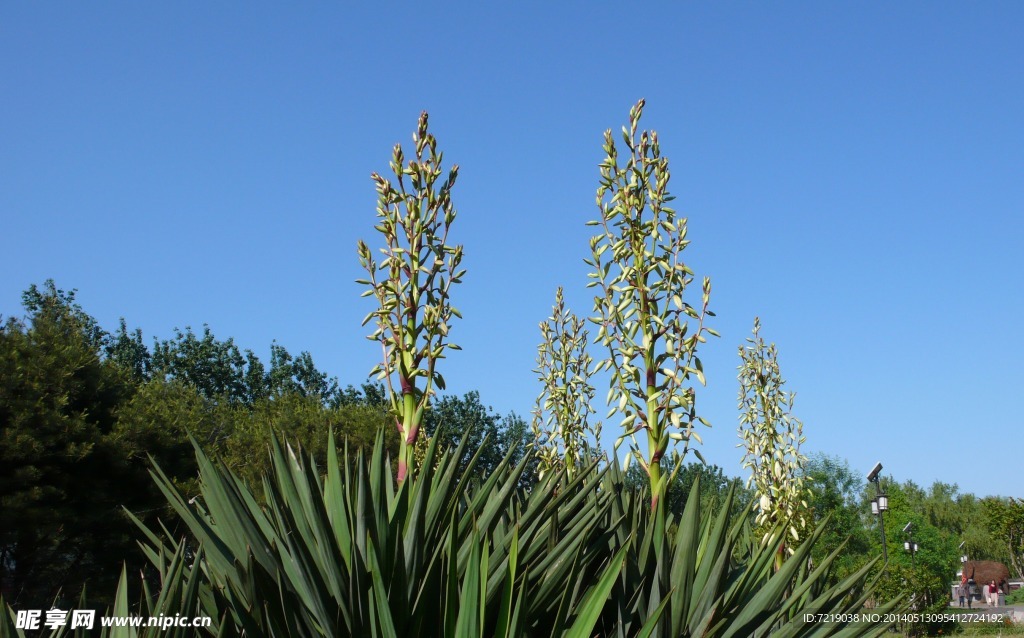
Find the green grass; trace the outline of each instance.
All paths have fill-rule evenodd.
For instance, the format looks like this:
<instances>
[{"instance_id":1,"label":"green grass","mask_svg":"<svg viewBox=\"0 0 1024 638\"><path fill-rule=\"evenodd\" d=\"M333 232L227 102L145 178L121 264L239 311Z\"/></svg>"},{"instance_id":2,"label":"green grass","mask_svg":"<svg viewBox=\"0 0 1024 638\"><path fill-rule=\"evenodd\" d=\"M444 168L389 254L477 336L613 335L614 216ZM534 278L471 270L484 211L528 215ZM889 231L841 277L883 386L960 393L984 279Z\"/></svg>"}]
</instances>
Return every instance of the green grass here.
<instances>
[{"instance_id":1,"label":"green grass","mask_svg":"<svg viewBox=\"0 0 1024 638\"><path fill-rule=\"evenodd\" d=\"M960 636L1024 636L1024 624L1008 622L1004 623L965 623L961 625L963 632L954 634Z\"/></svg>"},{"instance_id":2,"label":"green grass","mask_svg":"<svg viewBox=\"0 0 1024 638\"><path fill-rule=\"evenodd\" d=\"M974 623L973 625L964 625L964 633L954 635L958 636L1024 636L1024 626L1018 625L1006 625L999 623Z\"/></svg>"}]
</instances>

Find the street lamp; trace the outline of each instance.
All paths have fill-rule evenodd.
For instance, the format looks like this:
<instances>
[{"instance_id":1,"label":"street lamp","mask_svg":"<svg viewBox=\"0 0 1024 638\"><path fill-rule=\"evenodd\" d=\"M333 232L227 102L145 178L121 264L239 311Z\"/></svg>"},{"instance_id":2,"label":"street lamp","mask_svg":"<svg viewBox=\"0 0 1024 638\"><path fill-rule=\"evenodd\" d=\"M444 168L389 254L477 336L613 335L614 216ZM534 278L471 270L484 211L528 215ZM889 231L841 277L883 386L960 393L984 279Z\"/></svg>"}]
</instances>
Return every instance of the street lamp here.
<instances>
[{"instance_id":1,"label":"street lamp","mask_svg":"<svg viewBox=\"0 0 1024 638\"><path fill-rule=\"evenodd\" d=\"M884 514L889 508L887 495L881 491L879 475L882 469L882 465L879 461L869 473L866 477L867 481L875 483L876 491L876 496L871 502L872 514L879 517L883 553L884 567L887 567L888 560L884 524Z\"/></svg>"},{"instance_id":2,"label":"street lamp","mask_svg":"<svg viewBox=\"0 0 1024 638\"><path fill-rule=\"evenodd\" d=\"M916 568L916 564L915 557L918 550L918 545L914 542L913 533L913 523L909 521L902 531L908 535L909 539L904 542L904 548L912 555L912 567Z\"/></svg>"}]
</instances>

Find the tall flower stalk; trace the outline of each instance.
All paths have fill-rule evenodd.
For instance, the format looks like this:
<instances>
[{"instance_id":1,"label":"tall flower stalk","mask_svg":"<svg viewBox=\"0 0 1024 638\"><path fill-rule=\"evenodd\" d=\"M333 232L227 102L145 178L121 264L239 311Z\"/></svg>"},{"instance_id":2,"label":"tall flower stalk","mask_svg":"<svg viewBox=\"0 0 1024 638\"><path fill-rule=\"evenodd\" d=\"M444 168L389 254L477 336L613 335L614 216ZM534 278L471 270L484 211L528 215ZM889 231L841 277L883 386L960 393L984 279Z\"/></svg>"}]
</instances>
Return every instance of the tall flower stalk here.
<instances>
[{"instance_id":1,"label":"tall flower stalk","mask_svg":"<svg viewBox=\"0 0 1024 638\"><path fill-rule=\"evenodd\" d=\"M686 221L670 206L668 158L662 157L657 132L637 131L645 101L641 100L631 109L629 128L623 127L624 158L620 156L611 132L606 130L603 146L606 156L600 165L601 180L596 197L601 219L589 223L601 229L591 240L592 259L586 261L593 269L589 286L598 288L592 320L598 327L595 343L606 345L609 354L595 368L611 371L608 403L613 406L608 416L619 412L624 433L615 445L629 438L631 454L642 466L649 477L652 509L657 509L671 478L662 472L662 462L673 440L683 442L683 451L672 450L678 469L693 440L701 441L695 425L708 423L697 414L692 377L702 384L706 383L697 350L707 334L718 335L703 323L713 314L708 308L711 286L707 276L702 281L700 302L694 307L685 295L695 276L682 255L688 245ZM646 432L646 452L636 438L638 433Z\"/></svg>"},{"instance_id":2,"label":"tall flower stalk","mask_svg":"<svg viewBox=\"0 0 1024 638\"><path fill-rule=\"evenodd\" d=\"M775 542L766 535L773 529L781 529L786 536L782 552L776 558L776 568L780 567L786 553L792 553L792 546L801 540L806 530L807 488L804 483L804 469L807 459L799 450L805 440L802 422L791 414L796 394L786 391L778 362L778 353L775 343L768 345L760 335L760 320L755 318L752 337L746 339L747 345L739 348L740 363L738 376L740 384L739 398L741 447L745 448L743 467L752 470L746 486L755 488L756 523L765 535L763 543Z\"/></svg>"},{"instance_id":3,"label":"tall flower stalk","mask_svg":"<svg viewBox=\"0 0 1024 638\"><path fill-rule=\"evenodd\" d=\"M439 389L444 390L445 382L435 366L448 349L457 350L458 346L447 341L452 319L462 315L450 302L449 294L452 285L460 282L466 271L459 269L463 254L462 245L448 245L448 231L457 214L450 198L459 167L454 164L442 182L442 153L437 152L435 137L428 132L428 115L423 111L413 136L415 155L407 164L400 143L394 147L390 168L395 177L394 182L375 173L371 176L378 194L377 213L379 222L375 229L384 237L383 256L378 263L363 240L358 242L358 257L370 277L356 282L369 287L362 296L374 296L380 306L364 319L363 326L373 320L376 329L367 337L382 344L383 360L370 372L386 382L391 411L400 435L398 480L401 484L412 470L414 449L431 396Z\"/></svg>"},{"instance_id":4,"label":"tall flower stalk","mask_svg":"<svg viewBox=\"0 0 1024 638\"><path fill-rule=\"evenodd\" d=\"M542 476L564 465L570 481L585 458L592 436L596 447L600 447L601 423L590 424L594 389L589 380L592 358L586 351L589 334L585 327L585 322L565 307L562 287L556 290L556 300L549 318L540 324L542 341L538 348L537 367L534 371L543 385L537 400L531 424Z\"/></svg>"}]
</instances>

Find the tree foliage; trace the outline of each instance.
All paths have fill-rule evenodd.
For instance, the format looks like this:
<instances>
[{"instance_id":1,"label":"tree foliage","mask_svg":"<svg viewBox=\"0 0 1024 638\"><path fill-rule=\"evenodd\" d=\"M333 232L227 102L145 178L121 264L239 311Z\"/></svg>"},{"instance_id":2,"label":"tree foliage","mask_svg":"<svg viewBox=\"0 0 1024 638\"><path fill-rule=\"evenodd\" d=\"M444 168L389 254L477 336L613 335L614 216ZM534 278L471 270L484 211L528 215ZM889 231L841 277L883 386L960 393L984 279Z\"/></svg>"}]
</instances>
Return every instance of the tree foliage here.
<instances>
[{"instance_id":1,"label":"tree foliage","mask_svg":"<svg viewBox=\"0 0 1024 638\"><path fill-rule=\"evenodd\" d=\"M818 524L825 524L824 533L812 552L812 559L817 563L833 552L841 549L832 578L837 582L853 573L874 556L870 537L871 531L866 527L860 498L864 488L864 479L850 468L849 463L844 459L820 453L809 457L803 469L811 517Z\"/></svg>"},{"instance_id":2,"label":"tree foliage","mask_svg":"<svg viewBox=\"0 0 1024 638\"><path fill-rule=\"evenodd\" d=\"M938 528L930 522L926 510L927 492L912 481L898 483L888 476L880 480L882 488L888 497L889 509L883 516L886 532L888 562L880 584L882 596L891 598L901 596L908 600L915 611L929 614L936 622L923 617L921 622L908 623L904 628L913 634L924 631L934 634L941 629L947 632L953 627L942 621L941 613L948 605L950 584L954 581L959 564L958 538L947 530ZM881 541L878 518L873 516L872 551L877 554ZM908 552L903 545L912 539L918 546L918 552ZM868 489L863 504L866 517L868 511ZM911 532L903 531L909 526Z\"/></svg>"},{"instance_id":3,"label":"tree foliage","mask_svg":"<svg viewBox=\"0 0 1024 638\"><path fill-rule=\"evenodd\" d=\"M134 528L123 508L152 525L160 518L173 529L166 502L147 474L152 458L181 491L192 496L198 492L192 437L209 453L218 456L244 480L258 482L268 468L264 451L275 434L301 443L321 461L326 460L327 433L333 432L353 450L371 445L387 419L380 386L338 389L337 381L318 370L307 352L293 358L283 346L272 343L269 367L250 351L241 352L231 339L219 341L207 326L201 336L187 329L147 349L140 330L129 330L123 318L117 331L108 334L77 302L74 295L49 281L24 293L25 319L9 318L0 328L0 589L18 604L49 605L58 591L73 595L89 580L91 601L103 603L112 595L113 575L125 560L133 570L143 565L134 540ZM393 432L384 441L393 454L397 449L397 434Z\"/></svg>"},{"instance_id":4,"label":"tree foliage","mask_svg":"<svg viewBox=\"0 0 1024 638\"><path fill-rule=\"evenodd\" d=\"M138 349L142 336L124 338L123 331L118 335L118 352L128 352L133 369L142 369L146 367L137 362L148 361L153 376L169 379L177 379L194 388L208 401L252 405L261 400L291 394L313 397L326 405L339 404L341 391L337 380L318 370L310 354L305 351L294 357L281 344L271 343L269 368L250 350L241 351L231 338L224 340L217 339L209 326L205 326L201 336L194 333L191 328L175 330L175 338L156 342L151 357L145 357Z\"/></svg>"},{"instance_id":5,"label":"tree foliage","mask_svg":"<svg viewBox=\"0 0 1024 638\"><path fill-rule=\"evenodd\" d=\"M1007 498L989 497L981 501L985 513L988 519L989 530L1003 545L1010 561L1012 568L1019 578L1024 578L1024 500L1016 499L1012 497Z\"/></svg>"},{"instance_id":6,"label":"tree foliage","mask_svg":"<svg viewBox=\"0 0 1024 638\"><path fill-rule=\"evenodd\" d=\"M89 573L103 574L125 558L123 550L130 543L132 527L121 514L121 506L138 507L151 491L143 473L126 461L116 431L118 406L131 396L133 389L118 368L100 356L104 333L74 302L74 293L63 293L49 282L42 292L34 286L25 294L26 320L9 319L0 329L0 585L17 600L47 604L61 588L73 592L81 588Z\"/></svg>"}]
</instances>

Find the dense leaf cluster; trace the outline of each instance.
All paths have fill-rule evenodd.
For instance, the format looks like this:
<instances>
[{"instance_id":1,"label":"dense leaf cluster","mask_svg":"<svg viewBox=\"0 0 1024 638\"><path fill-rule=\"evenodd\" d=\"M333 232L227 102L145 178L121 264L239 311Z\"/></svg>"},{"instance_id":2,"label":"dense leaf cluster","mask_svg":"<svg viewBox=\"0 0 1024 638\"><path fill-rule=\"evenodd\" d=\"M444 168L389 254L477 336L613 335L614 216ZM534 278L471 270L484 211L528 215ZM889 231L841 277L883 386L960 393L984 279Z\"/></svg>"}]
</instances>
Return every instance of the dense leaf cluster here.
<instances>
[{"instance_id":1,"label":"dense leaf cluster","mask_svg":"<svg viewBox=\"0 0 1024 638\"><path fill-rule=\"evenodd\" d=\"M160 488L191 533L188 541L144 525L146 556L160 576L160 589L144 588L137 607L145 615L207 616L213 625L201 631L173 629L171 635L250 636L447 636L468 638L538 636L581 638L593 636L875 636L885 631L885 624L807 623L799 612L806 609L837 615L857 612L872 594L871 563L840 584L828 586L827 576L838 551L811 570L807 558L821 526L780 571L772 567L779 544L749 543L749 506L734 516L731 491L717 515L703 510L696 482L679 517L667 515L671 533L654 525L647 495L623 489L624 477L616 464L584 467L572 481L565 472L547 477L526 491L518 488L529 459L507 455L486 479L474 479L477 456L460 472L465 442L452 452L439 452L436 439L428 446L420 470L401 483L395 482L380 438L369 455L360 452L347 462L330 441L325 474L303 450L273 445L271 466L258 497L243 481L196 449L202 478L198 497L189 499L159 470L154 473ZM126 579L121 577L114 612L129 613ZM20 636L9 616L0 616L0 629ZM894 608L892 602L877 609L881 614Z\"/></svg>"}]
</instances>

